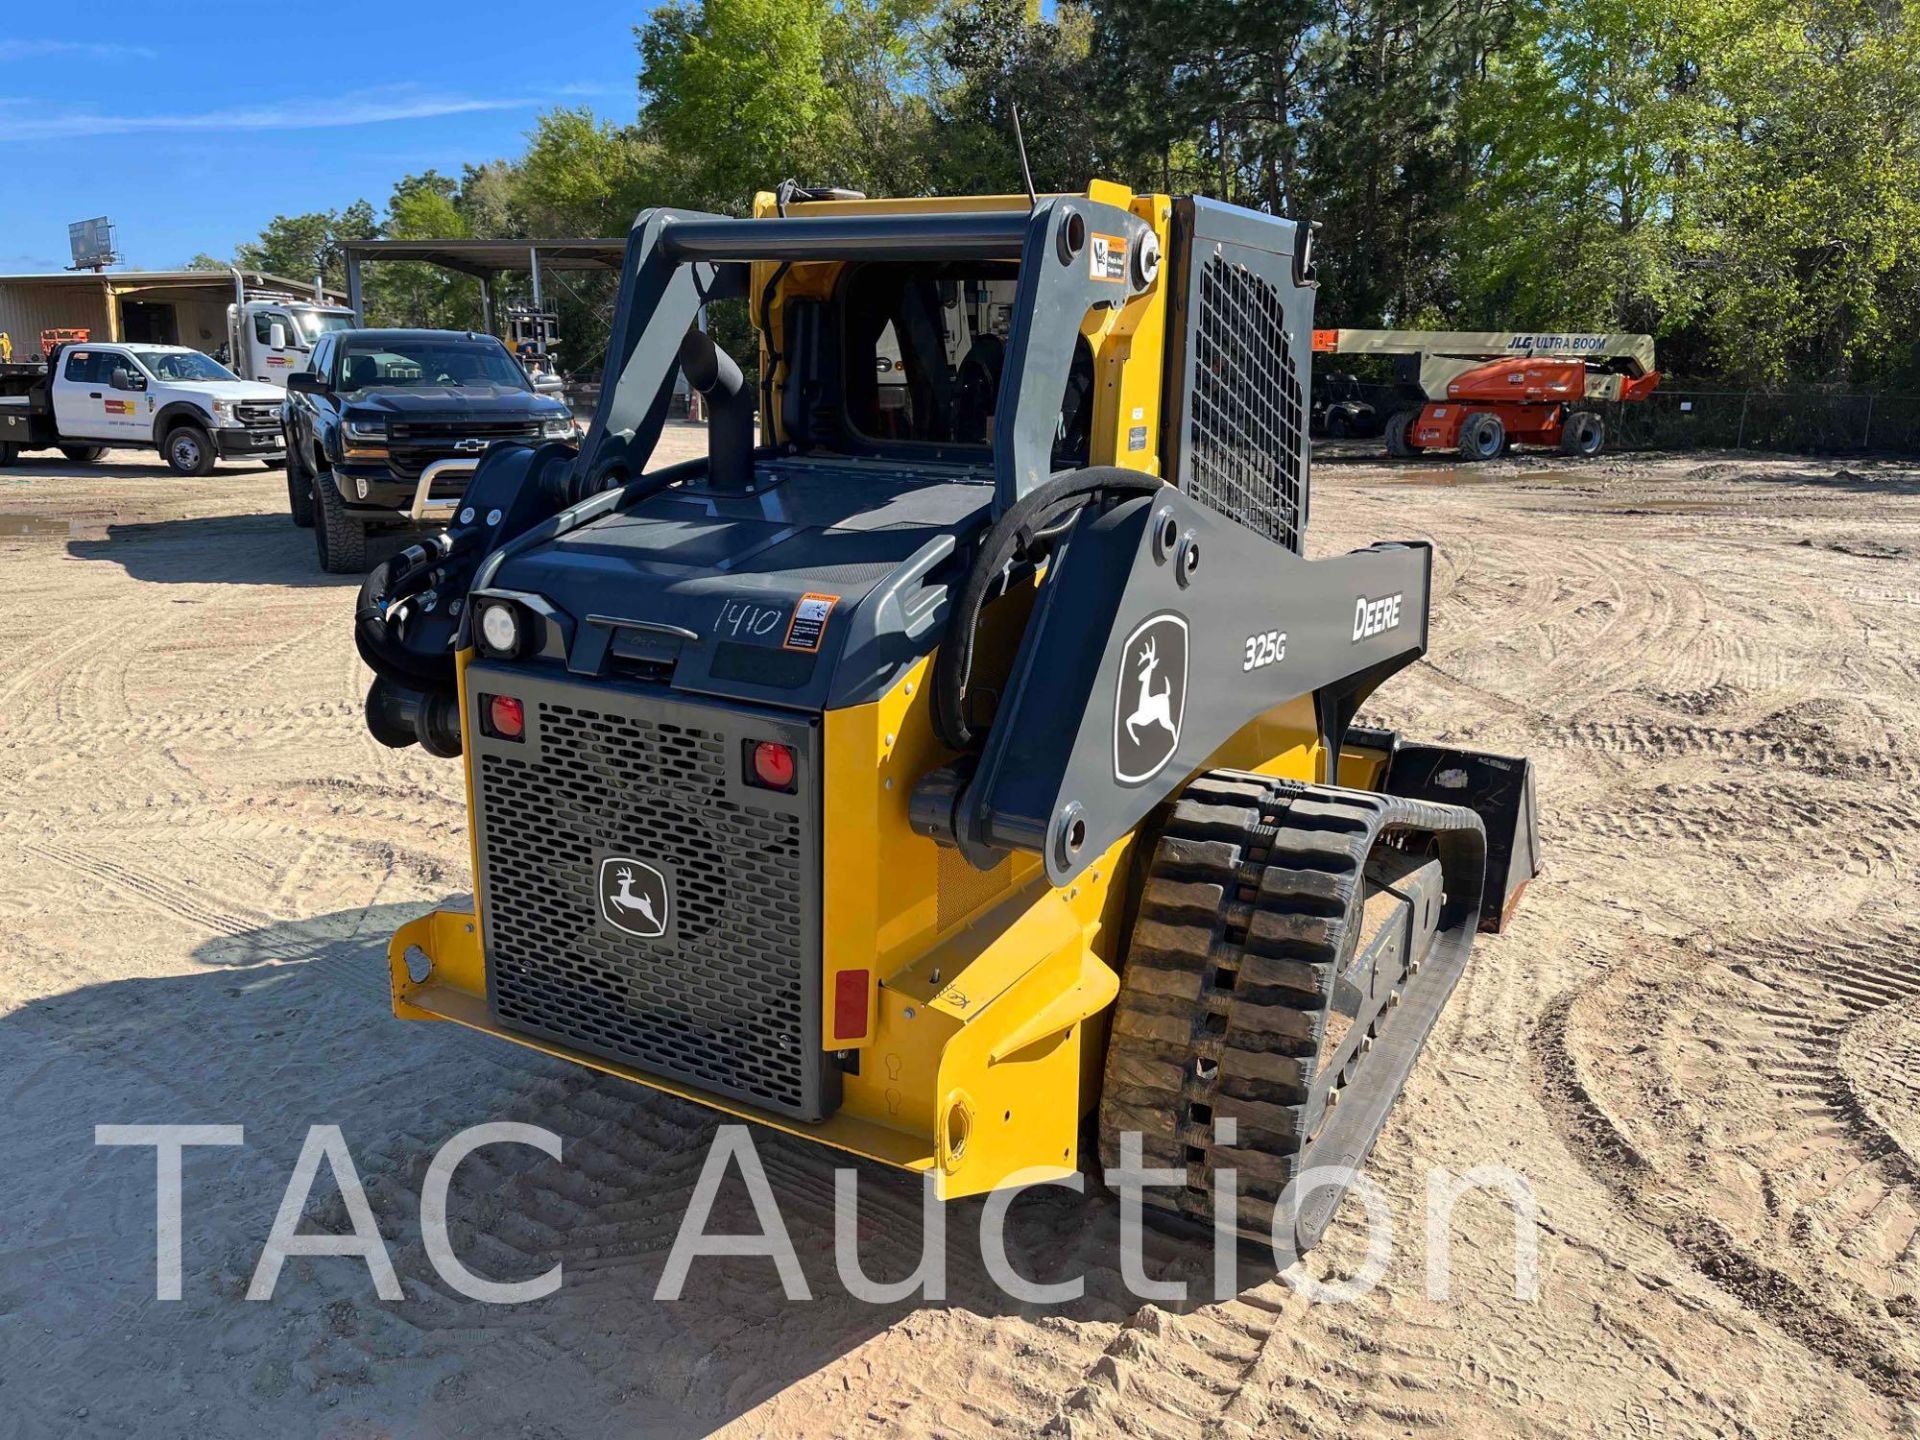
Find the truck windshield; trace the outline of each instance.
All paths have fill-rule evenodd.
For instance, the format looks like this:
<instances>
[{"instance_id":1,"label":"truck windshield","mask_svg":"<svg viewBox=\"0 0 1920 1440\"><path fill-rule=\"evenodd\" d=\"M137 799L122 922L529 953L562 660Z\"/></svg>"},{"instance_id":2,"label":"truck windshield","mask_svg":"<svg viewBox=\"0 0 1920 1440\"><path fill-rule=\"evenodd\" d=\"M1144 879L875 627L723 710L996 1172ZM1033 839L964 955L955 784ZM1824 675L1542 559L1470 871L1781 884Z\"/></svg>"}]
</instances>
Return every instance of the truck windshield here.
<instances>
[{"instance_id":1,"label":"truck windshield","mask_svg":"<svg viewBox=\"0 0 1920 1440\"><path fill-rule=\"evenodd\" d=\"M137 350L132 352L138 363L156 379L167 383L236 381L239 377L209 356L195 351L170 352Z\"/></svg>"},{"instance_id":2,"label":"truck windshield","mask_svg":"<svg viewBox=\"0 0 1920 1440\"><path fill-rule=\"evenodd\" d=\"M354 317L348 313L332 313L294 310L291 315L301 336L310 344L324 333L354 328Z\"/></svg>"},{"instance_id":3,"label":"truck windshield","mask_svg":"<svg viewBox=\"0 0 1920 1440\"><path fill-rule=\"evenodd\" d=\"M398 338L347 346L340 360L340 390L350 392L378 387L427 386L529 388L523 372L500 345L423 336L417 340Z\"/></svg>"}]
</instances>

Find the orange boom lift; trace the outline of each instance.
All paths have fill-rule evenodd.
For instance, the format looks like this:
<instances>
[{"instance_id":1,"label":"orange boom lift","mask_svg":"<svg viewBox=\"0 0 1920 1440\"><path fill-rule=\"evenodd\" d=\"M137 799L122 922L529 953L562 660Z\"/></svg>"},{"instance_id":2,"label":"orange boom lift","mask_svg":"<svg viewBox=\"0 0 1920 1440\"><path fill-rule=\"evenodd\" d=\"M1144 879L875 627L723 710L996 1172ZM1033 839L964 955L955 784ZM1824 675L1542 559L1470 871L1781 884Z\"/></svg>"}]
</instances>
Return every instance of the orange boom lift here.
<instances>
[{"instance_id":1,"label":"orange boom lift","mask_svg":"<svg viewBox=\"0 0 1920 1440\"><path fill-rule=\"evenodd\" d=\"M1483 460L1503 454L1516 443L1557 449L1566 454L1591 457L1605 448L1604 422L1598 413L1580 406L1594 402L1639 402L1652 393L1661 378L1653 367L1653 337L1632 334L1471 332L1322 329L1312 333L1315 353L1406 357L1418 361L1418 382L1427 403L1398 411L1387 420L1384 433L1389 454L1406 457L1427 451L1456 450L1462 459Z\"/></svg>"}]
</instances>

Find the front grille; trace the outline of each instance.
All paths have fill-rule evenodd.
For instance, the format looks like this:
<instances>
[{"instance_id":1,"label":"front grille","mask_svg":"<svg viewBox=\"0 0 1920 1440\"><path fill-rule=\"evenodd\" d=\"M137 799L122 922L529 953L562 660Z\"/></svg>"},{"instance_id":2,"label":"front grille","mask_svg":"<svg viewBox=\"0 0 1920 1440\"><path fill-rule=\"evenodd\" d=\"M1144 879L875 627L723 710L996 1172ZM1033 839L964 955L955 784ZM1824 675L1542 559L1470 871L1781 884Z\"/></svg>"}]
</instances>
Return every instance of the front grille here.
<instances>
[{"instance_id":1,"label":"front grille","mask_svg":"<svg viewBox=\"0 0 1920 1440\"><path fill-rule=\"evenodd\" d=\"M235 409L235 418L241 425L252 428L276 427L280 424L281 412L279 407L265 404L236 404Z\"/></svg>"},{"instance_id":2,"label":"front grille","mask_svg":"<svg viewBox=\"0 0 1920 1440\"><path fill-rule=\"evenodd\" d=\"M538 439L542 422L522 419L449 419L394 419L389 421L388 430L391 443L445 446L466 439L496 440L507 439Z\"/></svg>"},{"instance_id":3,"label":"front grille","mask_svg":"<svg viewBox=\"0 0 1920 1440\"><path fill-rule=\"evenodd\" d=\"M1301 547L1305 431L1301 387L1288 343L1281 297L1273 286L1247 268L1214 254L1206 260L1200 277L1188 461L1183 488L1199 502L1298 552Z\"/></svg>"},{"instance_id":4,"label":"front grille","mask_svg":"<svg viewBox=\"0 0 1920 1440\"><path fill-rule=\"evenodd\" d=\"M747 714L603 688L488 677L477 666L469 675L470 694L496 684L525 699L528 734L520 745L476 735L481 892L491 1006L501 1025L800 1118L820 1119L830 1107L819 1027L817 823L811 799L746 789L739 776L743 741L777 735L800 750L803 788L812 791L809 730ZM635 938L602 919L602 865L623 858L654 866L671 887L670 932L658 939Z\"/></svg>"},{"instance_id":5,"label":"front grille","mask_svg":"<svg viewBox=\"0 0 1920 1440\"><path fill-rule=\"evenodd\" d=\"M440 459L479 459L493 443L504 441L539 443L541 427L540 421L510 420L470 421L456 420L392 420L388 425L390 462L395 472L407 478L416 478L426 466ZM466 484L464 475L456 482L437 482L434 488L435 497L457 498ZM441 492L451 484L445 497Z\"/></svg>"}]
</instances>

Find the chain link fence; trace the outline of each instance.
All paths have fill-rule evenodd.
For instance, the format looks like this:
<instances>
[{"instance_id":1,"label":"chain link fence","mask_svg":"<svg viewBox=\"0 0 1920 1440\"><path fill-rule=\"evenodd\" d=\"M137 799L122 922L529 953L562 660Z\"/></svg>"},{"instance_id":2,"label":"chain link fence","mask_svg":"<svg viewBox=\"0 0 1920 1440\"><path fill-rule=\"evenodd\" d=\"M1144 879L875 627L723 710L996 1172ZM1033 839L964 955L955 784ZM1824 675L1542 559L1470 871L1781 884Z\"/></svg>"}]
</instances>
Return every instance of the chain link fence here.
<instances>
[{"instance_id":1,"label":"chain link fence","mask_svg":"<svg viewBox=\"0 0 1920 1440\"><path fill-rule=\"evenodd\" d=\"M1886 451L1920 453L1920 394L1868 393L1812 389L1782 392L1736 391L1660 387L1645 401L1629 404L1610 403L1594 406L1605 418L1609 448L1644 449L1749 449L1795 452Z\"/></svg>"}]
</instances>

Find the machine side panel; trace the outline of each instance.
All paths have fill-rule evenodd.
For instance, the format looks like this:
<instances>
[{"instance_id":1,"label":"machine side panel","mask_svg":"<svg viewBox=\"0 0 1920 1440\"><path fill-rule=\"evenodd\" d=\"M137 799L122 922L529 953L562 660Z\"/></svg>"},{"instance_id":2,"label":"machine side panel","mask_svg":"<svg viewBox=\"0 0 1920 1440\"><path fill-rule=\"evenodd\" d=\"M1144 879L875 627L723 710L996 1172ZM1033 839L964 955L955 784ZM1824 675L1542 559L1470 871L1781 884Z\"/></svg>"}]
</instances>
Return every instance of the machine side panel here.
<instances>
[{"instance_id":1,"label":"machine side panel","mask_svg":"<svg viewBox=\"0 0 1920 1440\"><path fill-rule=\"evenodd\" d=\"M1421 544L1385 546L1320 561L1306 562L1170 490L1079 520L1061 548L962 809L962 824L979 845L1040 852L1055 885L1062 885L1137 823L1253 718L1304 694L1341 694L1377 680L1425 653L1431 551Z\"/></svg>"}]
</instances>

